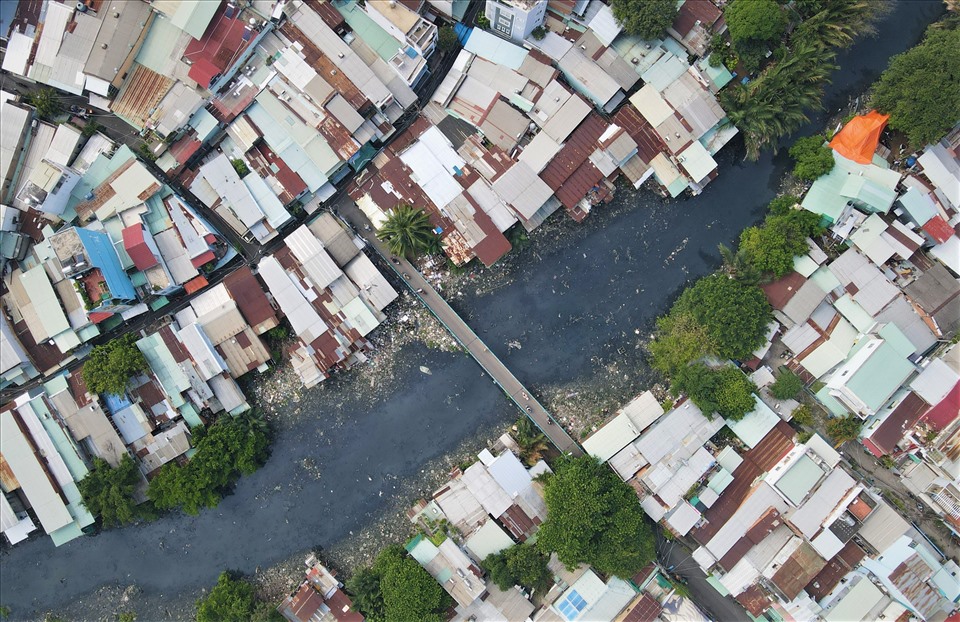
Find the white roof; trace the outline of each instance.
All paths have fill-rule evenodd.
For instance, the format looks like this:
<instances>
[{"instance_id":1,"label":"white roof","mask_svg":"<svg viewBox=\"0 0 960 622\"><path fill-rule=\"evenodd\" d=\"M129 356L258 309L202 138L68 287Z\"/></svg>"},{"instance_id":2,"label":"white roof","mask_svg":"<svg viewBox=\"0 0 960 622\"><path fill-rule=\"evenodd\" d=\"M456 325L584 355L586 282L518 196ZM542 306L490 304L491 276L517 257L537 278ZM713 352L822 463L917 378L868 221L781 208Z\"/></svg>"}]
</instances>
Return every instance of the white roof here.
<instances>
[{"instance_id":1,"label":"white roof","mask_svg":"<svg viewBox=\"0 0 960 622\"><path fill-rule=\"evenodd\" d=\"M824 520L836 509L838 505L856 485L856 481L842 469L834 469L827 476L820 485L789 517L790 522L802 533L808 538L813 537L819 530Z\"/></svg>"},{"instance_id":2,"label":"white roof","mask_svg":"<svg viewBox=\"0 0 960 622\"><path fill-rule=\"evenodd\" d=\"M693 181L698 182L702 182L712 172L717 169L717 163L704 146L699 141L694 140L685 150L678 155L677 160Z\"/></svg>"},{"instance_id":3,"label":"white roof","mask_svg":"<svg viewBox=\"0 0 960 622\"><path fill-rule=\"evenodd\" d=\"M811 450L827 464L831 468L836 467L840 460L840 455L833 447L833 446L819 435L815 433L806 443L807 448Z\"/></svg>"},{"instance_id":4,"label":"white roof","mask_svg":"<svg viewBox=\"0 0 960 622\"><path fill-rule=\"evenodd\" d=\"M307 344L311 343L319 336L327 331L328 327L307 299L297 283L291 279L288 273L273 256L268 256L258 263L259 274L290 323L295 333Z\"/></svg>"},{"instance_id":5,"label":"white roof","mask_svg":"<svg viewBox=\"0 0 960 622\"><path fill-rule=\"evenodd\" d=\"M12 32L8 41L6 50L2 65L3 71L7 71L18 75L25 76L27 69L27 65L34 40L34 38L18 32Z\"/></svg>"},{"instance_id":6,"label":"white roof","mask_svg":"<svg viewBox=\"0 0 960 622\"><path fill-rule=\"evenodd\" d=\"M739 421L727 420L725 424L750 448L755 447L780 420L776 413L760 399L754 397L756 407Z\"/></svg>"},{"instance_id":7,"label":"white roof","mask_svg":"<svg viewBox=\"0 0 960 622\"><path fill-rule=\"evenodd\" d=\"M532 479L527 470L515 455L509 451L505 451L491 462L488 467L490 474L506 493L512 497L517 495L531 486Z\"/></svg>"},{"instance_id":8,"label":"white roof","mask_svg":"<svg viewBox=\"0 0 960 622\"><path fill-rule=\"evenodd\" d=\"M517 159L527 163L535 172L540 173L560 150L562 146L555 140L545 130L540 132L530 141L519 155Z\"/></svg>"},{"instance_id":9,"label":"white roof","mask_svg":"<svg viewBox=\"0 0 960 622\"><path fill-rule=\"evenodd\" d=\"M656 127L665 121L673 115L673 110L660 93L654 88L652 84L644 84L640 90L630 96L630 102L650 125Z\"/></svg>"},{"instance_id":10,"label":"white roof","mask_svg":"<svg viewBox=\"0 0 960 622\"><path fill-rule=\"evenodd\" d=\"M543 206L553 193L549 186L539 177L526 162L517 162L494 182L492 187L497 194L523 217L529 220Z\"/></svg>"},{"instance_id":11,"label":"white roof","mask_svg":"<svg viewBox=\"0 0 960 622\"><path fill-rule=\"evenodd\" d=\"M626 413L621 413L582 442L585 451L604 463L619 452L639 436L640 432Z\"/></svg>"},{"instance_id":12,"label":"white roof","mask_svg":"<svg viewBox=\"0 0 960 622\"><path fill-rule=\"evenodd\" d=\"M72 522L73 518L55 489L34 452L33 448L24 436L14 419L13 412L9 410L0 413L0 450L8 467L20 485L45 531L50 533Z\"/></svg>"},{"instance_id":13,"label":"white roof","mask_svg":"<svg viewBox=\"0 0 960 622\"><path fill-rule=\"evenodd\" d=\"M862 577L860 581L843 596L836 604L832 604L832 608L820 615L828 622L862 622L873 608L884 598L884 594L867 577Z\"/></svg>"},{"instance_id":14,"label":"white roof","mask_svg":"<svg viewBox=\"0 0 960 622\"><path fill-rule=\"evenodd\" d=\"M481 177L468 188L467 192L477 205L486 213L501 232L505 231L518 221L515 214L502 200L486 180Z\"/></svg>"},{"instance_id":15,"label":"white roof","mask_svg":"<svg viewBox=\"0 0 960 622\"><path fill-rule=\"evenodd\" d=\"M895 249L882 235L888 228L886 223L879 214L873 213L850 235L850 240L872 261L879 266L883 264L893 256Z\"/></svg>"},{"instance_id":16,"label":"white roof","mask_svg":"<svg viewBox=\"0 0 960 622\"><path fill-rule=\"evenodd\" d=\"M946 266L956 273L960 273L960 238L954 234L945 242L930 249L929 253L939 260Z\"/></svg>"},{"instance_id":17,"label":"white roof","mask_svg":"<svg viewBox=\"0 0 960 622\"><path fill-rule=\"evenodd\" d=\"M199 271L193 265L184 246L175 228L171 227L153 236L164 262L175 282L182 284L199 275Z\"/></svg>"},{"instance_id":18,"label":"white roof","mask_svg":"<svg viewBox=\"0 0 960 622\"><path fill-rule=\"evenodd\" d=\"M450 480L443 492L435 495L434 499L446 517L462 531L469 532L474 526L487 520L487 513L476 497L472 493L462 479Z\"/></svg>"},{"instance_id":19,"label":"white roof","mask_svg":"<svg viewBox=\"0 0 960 622\"><path fill-rule=\"evenodd\" d=\"M22 108L10 102L4 102L0 107L0 115L4 121L0 125L0 179L6 179L14 162L15 156L19 157L19 150L20 140L30 123L32 113L29 109Z\"/></svg>"},{"instance_id":20,"label":"white roof","mask_svg":"<svg viewBox=\"0 0 960 622\"><path fill-rule=\"evenodd\" d=\"M491 520L487 520L478 530L467 538L465 544L469 551L477 561L483 561L487 556L498 553L514 545L513 541L495 521Z\"/></svg>"},{"instance_id":21,"label":"white roof","mask_svg":"<svg viewBox=\"0 0 960 622\"><path fill-rule=\"evenodd\" d=\"M81 139L82 134L79 130L68 124L65 123L58 125L52 141L45 156L45 160L63 166L68 166L73 155L73 153Z\"/></svg>"},{"instance_id":22,"label":"white roof","mask_svg":"<svg viewBox=\"0 0 960 622\"><path fill-rule=\"evenodd\" d=\"M637 447L635 443L631 443L624 448L608 460L607 464L616 471L621 478L626 481L634 476L640 469L648 464L646 459Z\"/></svg>"},{"instance_id":23,"label":"white roof","mask_svg":"<svg viewBox=\"0 0 960 622\"><path fill-rule=\"evenodd\" d=\"M411 169L411 176L421 187L430 199L437 207L442 208L449 204L462 192L462 188L453 177L453 167L462 168L466 163L453 149L449 142L436 126L431 126L418 140L400 155L401 161Z\"/></svg>"},{"instance_id":24,"label":"white roof","mask_svg":"<svg viewBox=\"0 0 960 622\"><path fill-rule=\"evenodd\" d=\"M594 6L599 7L587 25L592 30L599 41L605 46L609 46L620 33L623 28L620 23L616 20L610 7L605 4L599 3L593 3L592 10Z\"/></svg>"},{"instance_id":25,"label":"white roof","mask_svg":"<svg viewBox=\"0 0 960 622\"><path fill-rule=\"evenodd\" d=\"M368 300L377 311L381 311L398 297L398 294L367 256L360 253L344 267L344 271L363 293L364 298Z\"/></svg>"},{"instance_id":26,"label":"white roof","mask_svg":"<svg viewBox=\"0 0 960 622\"><path fill-rule=\"evenodd\" d=\"M701 517L701 513L688 502L684 501L678 505L667 519L668 524L681 535L686 535L697 523Z\"/></svg>"},{"instance_id":27,"label":"white roof","mask_svg":"<svg viewBox=\"0 0 960 622\"><path fill-rule=\"evenodd\" d=\"M558 64L562 71L585 88L587 96L600 106L605 106L620 92L621 88L618 82L608 73L601 68L578 47L571 47L568 51L560 60Z\"/></svg>"},{"instance_id":28,"label":"white roof","mask_svg":"<svg viewBox=\"0 0 960 622\"><path fill-rule=\"evenodd\" d=\"M929 404L935 405L941 402L960 379L960 375L955 371L941 358L934 358L910 384L910 388Z\"/></svg>"},{"instance_id":29,"label":"white roof","mask_svg":"<svg viewBox=\"0 0 960 622\"><path fill-rule=\"evenodd\" d=\"M918 161L923 168L923 172L932 183L945 194L948 200L952 202L954 206L960 206L960 164L940 143L933 145L928 145L923 153L919 156Z\"/></svg>"},{"instance_id":30,"label":"white roof","mask_svg":"<svg viewBox=\"0 0 960 622\"><path fill-rule=\"evenodd\" d=\"M215 376L228 371L227 365L208 338L201 327L195 323L191 323L178 331L178 337L186 348L194 362L200 376L204 381L208 381Z\"/></svg>"},{"instance_id":31,"label":"white roof","mask_svg":"<svg viewBox=\"0 0 960 622\"><path fill-rule=\"evenodd\" d=\"M4 373L16 366L25 363L29 363L29 359L26 354L21 345L14 335L12 328L9 326L9 322L4 315L0 320L0 374Z\"/></svg>"},{"instance_id":32,"label":"white roof","mask_svg":"<svg viewBox=\"0 0 960 622\"><path fill-rule=\"evenodd\" d=\"M303 267L316 289L323 290L343 274L341 270L325 250L320 241L306 225L302 225L287 236L285 243L297 260Z\"/></svg>"},{"instance_id":33,"label":"white roof","mask_svg":"<svg viewBox=\"0 0 960 622\"><path fill-rule=\"evenodd\" d=\"M545 37L539 41L533 40L528 42L536 46L545 54L555 60L559 60L575 45L570 41L551 31L547 31Z\"/></svg>"},{"instance_id":34,"label":"white roof","mask_svg":"<svg viewBox=\"0 0 960 622\"><path fill-rule=\"evenodd\" d=\"M494 479L483 464L475 463L463 473L462 480L469 490L489 514L496 518L502 515L512 504L512 500Z\"/></svg>"},{"instance_id":35,"label":"white roof","mask_svg":"<svg viewBox=\"0 0 960 622\"><path fill-rule=\"evenodd\" d=\"M245 396L239 386L233 378L224 374L212 377L207 381L215 396L227 412L232 412L236 409L247 404Z\"/></svg>"}]
</instances>

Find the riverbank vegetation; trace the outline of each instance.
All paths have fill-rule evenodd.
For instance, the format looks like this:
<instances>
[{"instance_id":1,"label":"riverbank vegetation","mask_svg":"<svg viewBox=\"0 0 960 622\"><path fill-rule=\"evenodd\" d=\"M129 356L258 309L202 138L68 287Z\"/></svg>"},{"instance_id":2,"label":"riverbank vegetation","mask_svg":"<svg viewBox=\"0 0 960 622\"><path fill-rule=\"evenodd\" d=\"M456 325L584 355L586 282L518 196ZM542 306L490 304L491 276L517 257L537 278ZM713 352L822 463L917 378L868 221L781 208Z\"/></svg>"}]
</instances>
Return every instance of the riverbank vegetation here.
<instances>
[{"instance_id":1,"label":"riverbank vegetation","mask_svg":"<svg viewBox=\"0 0 960 622\"><path fill-rule=\"evenodd\" d=\"M582 563L589 564L602 573L627 578L632 576L655 558L655 544L654 537L643 510L638 503L635 491L625 483L607 466L590 455L573 458L563 455L552 464L554 472L545 476L544 493L548 514L538 533L537 545L543 553L555 552L561 562L571 568Z\"/></svg>"},{"instance_id":2,"label":"riverbank vegetation","mask_svg":"<svg viewBox=\"0 0 960 622\"><path fill-rule=\"evenodd\" d=\"M237 621L266 622L281 622L283 618L273 604L261 601L255 595L253 585L239 576L228 572L221 572L217 583L208 594L197 601L197 622L222 622Z\"/></svg>"},{"instance_id":3,"label":"riverbank vegetation","mask_svg":"<svg viewBox=\"0 0 960 622\"><path fill-rule=\"evenodd\" d=\"M960 118L960 44L960 19L952 18L931 25L921 43L909 50L892 58L889 65L875 85L870 99L871 105L881 112L890 115L889 126L906 134L912 148L917 149L939 140Z\"/></svg>"},{"instance_id":4,"label":"riverbank vegetation","mask_svg":"<svg viewBox=\"0 0 960 622\"><path fill-rule=\"evenodd\" d=\"M204 507L215 507L241 475L251 474L264 464L269 455L270 435L268 425L258 413L245 413L236 417L224 416L208 428L197 427L191 431L194 454L185 465L171 462L164 465L151 481L147 489L147 495L158 509L181 509L188 514L195 515Z\"/></svg>"},{"instance_id":5,"label":"riverbank vegetation","mask_svg":"<svg viewBox=\"0 0 960 622\"><path fill-rule=\"evenodd\" d=\"M748 159L756 160L762 150L776 146L780 138L791 133L809 121L808 112L820 108L823 88L836 66L834 61L839 50L851 45L857 37L872 34L875 25L888 10L889 3L883 0L805 0L785 6L771 0L732 0L723 11L730 31L732 55L719 40L711 46L729 68L739 68L748 73L760 72L754 79L727 89L721 94L721 102L730 119L740 130L745 142Z\"/></svg>"},{"instance_id":6,"label":"riverbank vegetation","mask_svg":"<svg viewBox=\"0 0 960 622\"><path fill-rule=\"evenodd\" d=\"M134 499L135 491L142 478L136 464L128 454L124 454L119 464L114 468L102 458L94 458L93 468L77 485L83 500L83 504L91 514L100 516L104 528L119 527L137 520L153 518L154 514L148 504L138 505Z\"/></svg>"},{"instance_id":7,"label":"riverbank vegetation","mask_svg":"<svg viewBox=\"0 0 960 622\"><path fill-rule=\"evenodd\" d=\"M454 602L436 580L411 557L402 546L395 544L381 550L372 566L358 571L346 582L346 588L353 598L354 608L361 612L369 622L385 622L395 620L417 620L425 622L443 622L447 617L443 614Z\"/></svg>"},{"instance_id":8,"label":"riverbank vegetation","mask_svg":"<svg viewBox=\"0 0 960 622\"><path fill-rule=\"evenodd\" d=\"M835 162L831 148L826 145L825 137L819 134L798 139L790 149L789 154L794 161L793 175L802 181L813 181L828 173L834 168Z\"/></svg>"},{"instance_id":9,"label":"riverbank vegetation","mask_svg":"<svg viewBox=\"0 0 960 622\"><path fill-rule=\"evenodd\" d=\"M722 264L716 273L699 279L684 290L667 314L658 318L656 334L648 346L651 366L669 380L673 395L685 394L709 417L715 412L728 419L738 420L754 409L756 388L738 368L718 363L717 359L740 361L747 360L766 342L768 326L773 317L771 307L759 285L784 276L792 270L794 257L808 252L807 238L822 233L819 216L797 208L798 198L787 194L771 201L766 218L762 224L743 230L737 250L720 245Z\"/></svg>"}]
</instances>

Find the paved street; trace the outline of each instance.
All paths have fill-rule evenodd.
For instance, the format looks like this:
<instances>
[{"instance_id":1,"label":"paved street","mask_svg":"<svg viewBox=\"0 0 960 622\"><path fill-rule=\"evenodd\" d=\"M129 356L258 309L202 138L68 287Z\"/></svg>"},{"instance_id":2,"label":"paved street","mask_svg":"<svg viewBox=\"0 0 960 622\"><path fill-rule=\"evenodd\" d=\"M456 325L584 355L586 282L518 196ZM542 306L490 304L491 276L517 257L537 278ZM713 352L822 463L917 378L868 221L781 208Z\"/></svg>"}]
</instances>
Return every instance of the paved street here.
<instances>
[{"instance_id":1,"label":"paved street","mask_svg":"<svg viewBox=\"0 0 960 622\"><path fill-rule=\"evenodd\" d=\"M711 619L720 622L749 622L750 619L740 604L729 596L723 596L706 581L706 577L685 546L676 541L669 541L663 538L661 530L657 531L657 559L666 570L682 578L694 601Z\"/></svg>"},{"instance_id":2,"label":"paved street","mask_svg":"<svg viewBox=\"0 0 960 622\"><path fill-rule=\"evenodd\" d=\"M553 419L551 415L462 319L408 260L394 257L383 242L370 232L364 235L370 225L366 217L347 195L343 192L332 206L393 268L411 289L491 377L518 406L543 432L557 448L563 452L578 456L583 453L578 444Z\"/></svg>"}]
</instances>

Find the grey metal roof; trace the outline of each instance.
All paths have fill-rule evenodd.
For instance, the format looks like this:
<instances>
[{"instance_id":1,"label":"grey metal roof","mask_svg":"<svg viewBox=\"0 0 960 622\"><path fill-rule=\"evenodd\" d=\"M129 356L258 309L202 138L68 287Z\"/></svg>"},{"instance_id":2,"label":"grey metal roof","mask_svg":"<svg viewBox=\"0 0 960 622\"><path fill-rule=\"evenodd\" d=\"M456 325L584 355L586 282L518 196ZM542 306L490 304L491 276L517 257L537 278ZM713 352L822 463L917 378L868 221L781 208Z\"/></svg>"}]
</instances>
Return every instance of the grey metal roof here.
<instances>
[{"instance_id":1,"label":"grey metal roof","mask_svg":"<svg viewBox=\"0 0 960 622\"><path fill-rule=\"evenodd\" d=\"M826 293L813 281L807 280L783 308L783 313L796 323L804 322L814 311L826 297Z\"/></svg>"},{"instance_id":2,"label":"grey metal roof","mask_svg":"<svg viewBox=\"0 0 960 622\"><path fill-rule=\"evenodd\" d=\"M361 252L353 240L353 236L344 229L333 215L327 212L323 212L307 225L312 233L320 240L325 249L339 266L343 267Z\"/></svg>"},{"instance_id":3,"label":"grey metal roof","mask_svg":"<svg viewBox=\"0 0 960 622\"><path fill-rule=\"evenodd\" d=\"M377 311L381 311L397 298L398 294L389 283L383 275L366 255L360 253L349 263L345 266L344 271L363 293L362 295L375 307Z\"/></svg>"},{"instance_id":4,"label":"grey metal roof","mask_svg":"<svg viewBox=\"0 0 960 622\"><path fill-rule=\"evenodd\" d=\"M543 206L553 193L549 186L540 178L526 162L517 162L494 182L492 187L503 200L525 218L530 218Z\"/></svg>"},{"instance_id":5,"label":"grey metal roof","mask_svg":"<svg viewBox=\"0 0 960 622\"><path fill-rule=\"evenodd\" d=\"M346 100L343 96L337 93L326 104L327 109L346 129L352 133L358 129L363 124L364 119Z\"/></svg>"}]
</instances>

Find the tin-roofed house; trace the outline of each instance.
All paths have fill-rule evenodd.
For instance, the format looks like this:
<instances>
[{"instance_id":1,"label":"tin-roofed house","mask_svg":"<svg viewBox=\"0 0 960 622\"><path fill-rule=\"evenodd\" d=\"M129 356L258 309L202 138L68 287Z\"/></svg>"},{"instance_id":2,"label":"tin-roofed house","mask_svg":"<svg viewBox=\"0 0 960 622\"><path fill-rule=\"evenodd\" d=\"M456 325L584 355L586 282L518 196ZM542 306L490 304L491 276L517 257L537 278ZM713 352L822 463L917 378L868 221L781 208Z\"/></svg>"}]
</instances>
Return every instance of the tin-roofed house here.
<instances>
[{"instance_id":1,"label":"tin-roofed house","mask_svg":"<svg viewBox=\"0 0 960 622\"><path fill-rule=\"evenodd\" d=\"M94 322L101 321L110 315L130 309L138 299L130 278L123 269L116 251L109 237L105 232L85 228L72 227L62 230L50 237L50 242L62 266L64 275L76 283L89 315Z\"/></svg>"},{"instance_id":2,"label":"tin-roofed house","mask_svg":"<svg viewBox=\"0 0 960 622\"><path fill-rule=\"evenodd\" d=\"M29 509L57 547L76 538L94 523L94 518L84 507L76 482L83 478L89 471L75 443L53 415L42 390L35 390L17 397L12 408L0 413L0 452L14 482L3 482L8 492L16 491L25 507Z\"/></svg>"}]
</instances>

